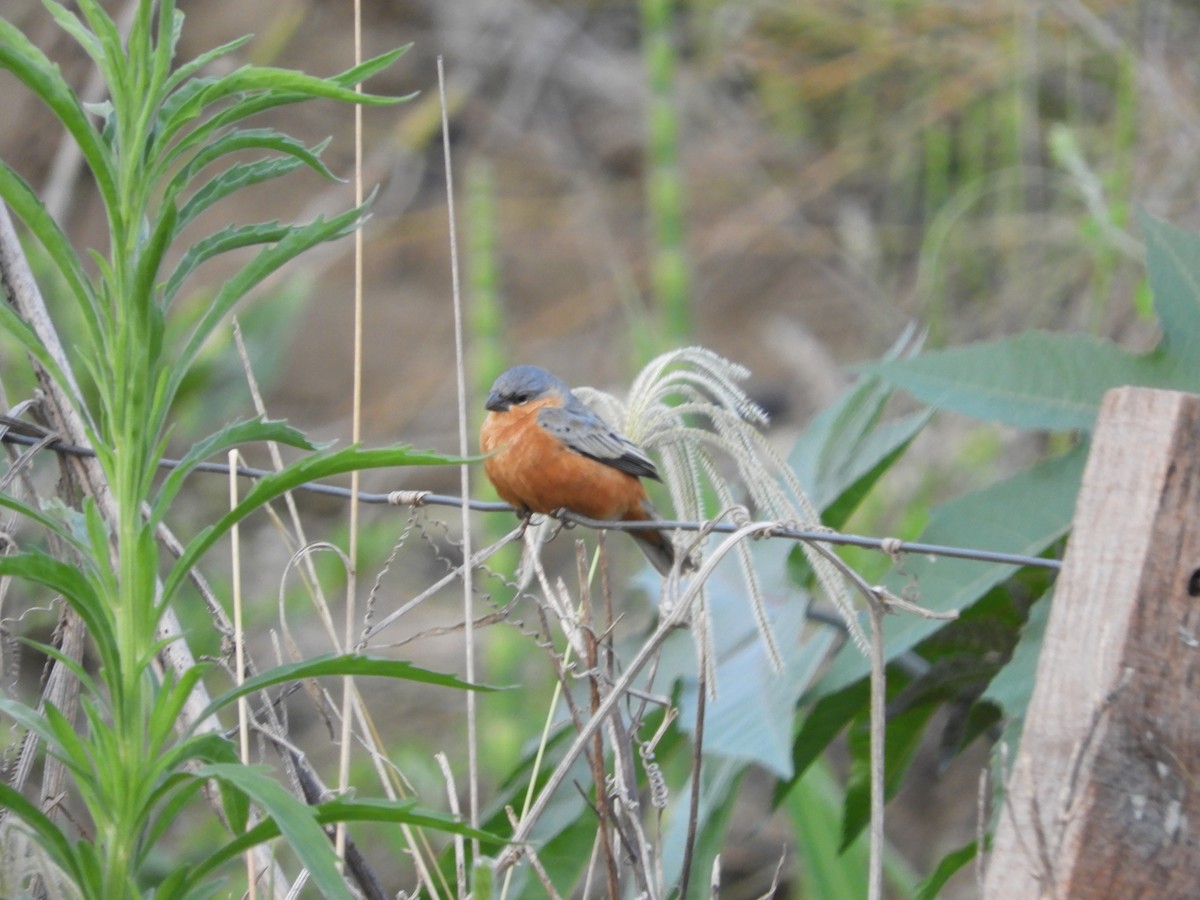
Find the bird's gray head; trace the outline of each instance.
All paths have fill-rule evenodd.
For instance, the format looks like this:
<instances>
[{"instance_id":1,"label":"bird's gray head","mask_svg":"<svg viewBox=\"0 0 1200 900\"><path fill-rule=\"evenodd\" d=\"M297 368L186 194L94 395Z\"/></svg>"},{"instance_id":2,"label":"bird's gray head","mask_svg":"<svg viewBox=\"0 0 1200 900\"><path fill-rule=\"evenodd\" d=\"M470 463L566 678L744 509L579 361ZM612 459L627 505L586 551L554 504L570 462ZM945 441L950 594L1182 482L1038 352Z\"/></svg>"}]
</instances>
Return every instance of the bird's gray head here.
<instances>
[{"instance_id":1,"label":"bird's gray head","mask_svg":"<svg viewBox=\"0 0 1200 900\"><path fill-rule=\"evenodd\" d=\"M509 369L497 378L493 385L485 404L487 410L495 412L504 412L512 407L543 398L547 395L557 393L565 403L571 395L568 386L562 381L547 371L539 367L530 365L523 365Z\"/></svg>"}]
</instances>

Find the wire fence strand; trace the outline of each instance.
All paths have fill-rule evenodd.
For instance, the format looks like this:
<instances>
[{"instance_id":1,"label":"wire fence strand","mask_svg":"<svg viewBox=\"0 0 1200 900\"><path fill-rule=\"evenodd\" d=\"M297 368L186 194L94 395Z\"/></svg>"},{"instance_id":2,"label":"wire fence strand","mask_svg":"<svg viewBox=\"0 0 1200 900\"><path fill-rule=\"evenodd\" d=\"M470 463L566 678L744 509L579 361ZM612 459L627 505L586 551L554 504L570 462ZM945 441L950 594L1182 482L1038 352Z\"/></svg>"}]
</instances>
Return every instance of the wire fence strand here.
<instances>
[{"instance_id":1,"label":"wire fence strand","mask_svg":"<svg viewBox=\"0 0 1200 900\"><path fill-rule=\"evenodd\" d=\"M999 551L849 534L797 523L762 521L759 537L823 543L872 549L892 555L912 554L968 560L986 563L1059 570L1063 564L1058 559ZM384 493L358 491L358 503L412 507L427 506L466 507L474 511L488 513L516 513L508 503L473 500L463 501L462 497L419 490L398 490ZM629 531L656 529L724 534L734 533L743 526L732 522L666 520L662 521L609 521L592 519L564 510L554 516L567 525L606 530ZM26 421L0 415L0 441L29 446L38 446L58 453L80 456L95 456L93 449L47 440L47 435ZM299 485L296 490L350 500L355 495L349 488L317 482ZM257 480L273 473L269 470L238 465L235 475ZM194 471L228 475L230 466L222 463L200 463ZM166 469L178 467L179 460L162 459L159 466Z\"/></svg>"}]
</instances>

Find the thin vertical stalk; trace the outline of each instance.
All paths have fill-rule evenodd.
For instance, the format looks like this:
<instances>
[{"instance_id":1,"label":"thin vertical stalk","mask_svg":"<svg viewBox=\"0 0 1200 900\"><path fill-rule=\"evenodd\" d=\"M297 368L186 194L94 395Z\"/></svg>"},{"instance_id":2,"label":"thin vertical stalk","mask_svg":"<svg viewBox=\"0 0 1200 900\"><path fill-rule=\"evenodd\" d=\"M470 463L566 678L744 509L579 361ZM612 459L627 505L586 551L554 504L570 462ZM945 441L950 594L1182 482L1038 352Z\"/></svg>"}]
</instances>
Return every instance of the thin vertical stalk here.
<instances>
[{"instance_id":1,"label":"thin vertical stalk","mask_svg":"<svg viewBox=\"0 0 1200 900\"><path fill-rule=\"evenodd\" d=\"M364 248L362 227L354 231L354 318L353 335L352 442L356 445L361 442L362 420L363 334L363 264ZM344 632L344 652L351 652L356 644L356 604L360 506L358 502L361 474L356 470L351 473L351 498L349 516L348 556ZM338 791L345 794L349 787L352 718L354 697L354 676L343 676L338 778ZM362 207L364 194L363 177L363 144L362 107L356 103L354 111L354 190L356 207ZM362 27L361 0L353 0L354 65L362 63ZM344 856L346 837L345 823L339 823L335 833L335 851L340 859ZM362 94L362 83L355 85L355 92Z\"/></svg>"},{"instance_id":2,"label":"thin vertical stalk","mask_svg":"<svg viewBox=\"0 0 1200 900\"><path fill-rule=\"evenodd\" d=\"M459 451L462 458L470 455L468 432L467 393L465 368L464 325L458 256L453 176L443 58L439 56L437 62L445 174L446 178L456 361L456 380L458 403ZM473 599L473 560L470 520L470 466L464 462L460 467L462 542L465 563L463 567L463 604L465 647L465 675L467 681L475 683L475 645ZM469 821L472 827L479 827L479 795L476 699L472 690L466 695L469 787ZM472 840L473 858L479 859L479 842Z\"/></svg>"}]
</instances>

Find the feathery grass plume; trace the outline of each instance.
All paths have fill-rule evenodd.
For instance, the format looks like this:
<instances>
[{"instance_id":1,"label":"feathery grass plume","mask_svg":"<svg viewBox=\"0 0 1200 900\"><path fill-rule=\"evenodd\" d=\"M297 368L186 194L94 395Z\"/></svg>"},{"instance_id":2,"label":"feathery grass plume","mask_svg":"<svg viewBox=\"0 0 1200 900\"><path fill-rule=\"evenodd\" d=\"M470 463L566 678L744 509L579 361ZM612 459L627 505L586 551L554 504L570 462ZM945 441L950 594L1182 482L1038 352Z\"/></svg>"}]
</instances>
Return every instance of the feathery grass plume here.
<instances>
[{"instance_id":1,"label":"feathery grass plume","mask_svg":"<svg viewBox=\"0 0 1200 900\"><path fill-rule=\"evenodd\" d=\"M749 375L748 370L703 347L686 347L657 356L639 373L625 402L590 387L575 390L580 398L641 448L658 452L677 519L707 519L706 495L714 496L723 511L742 503L752 506L761 519L818 527L819 515L786 463L768 443L761 428L769 422L766 413L746 395L738 383ZM865 654L867 643L841 575L827 559L804 544L804 551L823 589L845 620L848 632ZM760 584L748 546L744 542L737 547L739 562L757 626L776 670L782 667L765 612ZM730 478L719 462L720 455L728 457L736 466L736 478Z\"/></svg>"}]
</instances>

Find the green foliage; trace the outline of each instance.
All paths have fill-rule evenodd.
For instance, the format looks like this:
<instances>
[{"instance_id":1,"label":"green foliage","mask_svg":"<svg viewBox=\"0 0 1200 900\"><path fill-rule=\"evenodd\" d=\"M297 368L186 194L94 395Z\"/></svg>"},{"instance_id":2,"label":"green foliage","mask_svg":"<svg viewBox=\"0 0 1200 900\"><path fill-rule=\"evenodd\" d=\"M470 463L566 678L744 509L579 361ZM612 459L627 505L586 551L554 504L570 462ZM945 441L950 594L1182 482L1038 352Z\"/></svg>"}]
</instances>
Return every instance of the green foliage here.
<instances>
[{"instance_id":1,"label":"green foliage","mask_svg":"<svg viewBox=\"0 0 1200 900\"><path fill-rule=\"evenodd\" d=\"M1142 214L1150 285L1163 334L1156 350L1139 356L1097 338L1036 332L974 346L928 353L911 359L892 358L862 368L881 384L904 389L931 406L1005 424L1059 431L1090 431L1104 391L1125 384L1195 390L1200 388L1193 363L1200 317L1200 237ZM933 711L943 704L958 705L955 739L943 751L951 755L1004 715L1004 740L1013 751L1033 685L1049 604L1049 578L1044 572L976 562L907 558L885 581L897 594L914 588L923 607L961 610L960 619L947 625L910 616L895 616L884 624L887 659L907 658L904 666L891 666L885 770L889 795L897 788ZM1069 451L934 509L920 541L1036 555L1051 552L1068 532L1088 444L1084 440ZM843 820L843 841L849 842L866 823L867 661L847 648L806 696L811 708L793 742L793 777L776 796L783 796L848 724L854 767ZM923 887L921 896L933 896L946 879L973 857L974 845L950 855ZM828 412L815 420L809 434L832 433ZM815 445L808 435L799 444L812 459Z\"/></svg>"},{"instance_id":2,"label":"green foliage","mask_svg":"<svg viewBox=\"0 0 1200 900\"><path fill-rule=\"evenodd\" d=\"M302 434L282 423L259 420L230 423L194 444L171 474L157 480L173 406L214 335L244 296L300 253L358 228L364 207L305 223L232 224L175 252L184 227L237 192L305 168L329 180L320 150L267 127L244 127L244 120L284 105L317 99L373 105L398 101L355 91L355 86L391 65L404 50L391 51L328 79L268 67L240 66L218 76L204 73L243 45L237 40L180 64L174 60L184 18L171 1L138 3L126 39L97 0L79 0L77 13L52 0L44 7L91 61L107 86L108 101L86 108L53 63L15 26L0 19L0 63L50 109L78 145L102 203L109 228L108 246L84 263L35 193L9 165L0 162L0 196L20 219L54 270L61 305L55 324L70 355L0 303L0 326L33 355L82 422L103 474L103 486L77 510L50 503L39 509L4 495L1 505L26 517L70 549L69 559L31 547L0 559L0 572L58 593L86 626L100 666L92 672L54 648L40 647L83 684L81 728L50 702L41 711L4 697L0 713L42 741L48 754L64 764L87 817L87 840L76 839L12 787L0 785L0 798L84 898L138 896L155 875L150 859L167 829L211 781L219 790L230 832L219 846L188 848L194 862L176 865L154 891L156 897L205 897L234 856L282 835L326 896L350 896L323 826L344 821L402 822L485 838L411 804L342 798L312 808L291 795L271 773L239 762L228 740L202 729L233 700L269 686L319 676L381 676L467 690L461 681L400 662L355 656L323 657L271 670L220 696L178 736L175 731L208 666L201 665L155 677L154 656L172 640L157 637L160 618L189 572L218 538L253 511L305 481L362 468L449 463L447 458L402 447L384 450L317 450ZM197 465L216 454L261 440L287 445L306 455L255 485L236 508L189 540L179 558L162 573L154 528L169 518ZM258 249L202 304L183 302L183 292L202 265L234 249ZM76 368L86 374L85 391L75 381Z\"/></svg>"},{"instance_id":3,"label":"green foliage","mask_svg":"<svg viewBox=\"0 0 1200 900\"><path fill-rule=\"evenodd\" d=\"M974 840L963 847L946 855L931 874L918 888L914 894L915 900L935 900L951 877L975 859L977 852L977 846ZM990 839L985 844L985 848L990 846Z\"/></svg>"}]
</instances>

